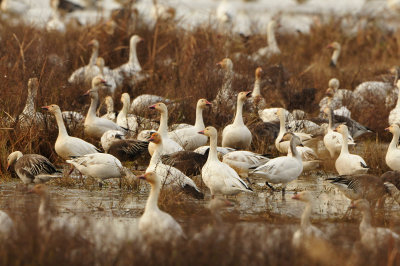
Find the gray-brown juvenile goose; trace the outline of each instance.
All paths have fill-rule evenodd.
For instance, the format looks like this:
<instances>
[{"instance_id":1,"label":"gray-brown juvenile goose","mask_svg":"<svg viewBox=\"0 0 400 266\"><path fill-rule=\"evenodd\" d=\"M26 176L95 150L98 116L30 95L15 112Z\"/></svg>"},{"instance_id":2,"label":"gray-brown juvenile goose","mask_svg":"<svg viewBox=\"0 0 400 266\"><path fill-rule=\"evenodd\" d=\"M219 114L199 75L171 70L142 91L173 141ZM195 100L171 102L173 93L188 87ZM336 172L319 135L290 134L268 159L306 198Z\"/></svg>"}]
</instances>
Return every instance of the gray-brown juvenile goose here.
<instances>
[{"instance_id":1,"label":"gray-brown juvenile goose","mask_svg":"<svg viewBox=\"0 0 400 266\"><path fill-rule=\"evenodd\" d=\"M35 154L28 154L24 155L19 151L15 151L8 156L7 161L7 171L13 164L15 171L24 184L37 183L42 183L48 181L52 178L61 177L61 172L57 170L53 164L45 157L41 155Z\"/></svg>"},{"instance_id":2,"label":"gray-brown juvenile goose","mask_svg":"<svg viewBox=\"0 0 400 266\"><path fill-rule=\"evenodd\" d=\"M173 154L162 155L161 158L162 163L172 166L178 169L188 176L194 175L195 176L201 174L201 170L207 160L209 152L208 148L205 153L201 154L196 152L188 151L180 151L172 153Z\"/></svg>"}]
</instances>

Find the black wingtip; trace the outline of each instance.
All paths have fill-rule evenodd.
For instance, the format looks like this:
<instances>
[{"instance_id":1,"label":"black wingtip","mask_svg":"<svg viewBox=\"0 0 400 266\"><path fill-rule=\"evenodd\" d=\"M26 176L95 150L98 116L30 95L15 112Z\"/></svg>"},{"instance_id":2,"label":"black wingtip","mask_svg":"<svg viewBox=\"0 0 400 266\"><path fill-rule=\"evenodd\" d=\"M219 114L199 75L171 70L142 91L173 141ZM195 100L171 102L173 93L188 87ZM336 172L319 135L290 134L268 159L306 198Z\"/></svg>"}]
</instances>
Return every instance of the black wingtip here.
<instances>
[{"instance_id":1,"label":"black wingtip","mask_svg":"<svg viewBox=\"0 0 400 266\"><path fill-rule=\"evenodd\" d=\"M331 60L329 66L335 68L336 68L336 64Z\"/></svg>"},{"instance_id":2,"label":"black wingtip","mask_svg":"<svg viewBox=\"0 0 400 266\"><path fill-rule=\"evenodd\" d=\"M190 195L197 199L204 199L204 194L196 189L196 188L187 184L183 187L183 190L185 193Z\"/></svg>"}]
</instances>

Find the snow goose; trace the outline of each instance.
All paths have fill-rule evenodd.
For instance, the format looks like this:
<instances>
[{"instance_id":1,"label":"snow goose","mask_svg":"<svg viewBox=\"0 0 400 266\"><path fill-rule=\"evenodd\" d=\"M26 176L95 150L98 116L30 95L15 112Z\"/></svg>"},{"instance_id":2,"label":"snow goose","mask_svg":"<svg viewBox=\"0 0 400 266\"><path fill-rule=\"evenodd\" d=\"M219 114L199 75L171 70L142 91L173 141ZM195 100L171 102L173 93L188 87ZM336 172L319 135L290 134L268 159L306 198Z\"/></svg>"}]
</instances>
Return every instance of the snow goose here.
<instances>
[{"instance_id":1,"label":"snow goose","mask_svg":"<svg viewBox=\"0 0 400 266\"><path fill-rule=\"evenodd\" d=\"M116 119L116 113L114 111L114 102L112 97L110 96L106 96L105 98L105 102L107 110L107 113L100 118L104 118L110 120L114 122Z\"/></svg>"},{"instance_id":2,"label":"snow goose","mask_svg":"<svg viewBox=\"0 0 400 266\"><path fill-rule=\"evenodd\" d=\"M326 91L326 96L322 98L320 102L319 101L320 111L323 115L325 108L331 107L333 110L337 112L341 112L345 114L349 117L351 116L351 112L345 107L346 104L350 104L353 96L353 92L349 90L341 89L339 89L340 85L340 83L338 79L337 78L333 78L329 80L328 86L329 86L327 90ZM342 108L346 108L345 110L341 109Z\"/></svg>"},{"instance_id":3,"label":"snow goose","mask_svg":"<svg viewBox=\"0 0 400 266\"><path fill-rule=\"evenodd\" d=\"M231 148L227 147L217 147L217 151L218 155L222 157L223 156L228 153L231 152L235 151L236 149ZM200 154L205 154L209 148L209 146L202 146L198 148L193 151Z\"/></svg>"},{"instance_id":4,"label":"snow goose","mask_svg":"<svg viewBox=\"0 0 400 266\"><path fill-rule=\"evenodd\" d=\"M169 154L178 151L183 150L183 148L177 143L169 137L168 132L168 111L167 106L163 103L158 103L148 107L151 109L155 109L159 111L161 116L160 119L160 125L157 131L162 137L163 141L163 151L162 149L163 154ZM153 155L155 148L156 145L154 143L150 143L149 146L149 151L150 155Z\"/></svg>"},{"instance_id":5,"label":"snow goose","mask_svg":"<svg viewBox=\"0 0 400 266\"><path fill-rule=\"evenodd\" d=\"M46 30L51 32L52 31L56 31L61 33L65 33L66 28L64 23L61 21L57 6L59 4L54 1L50 1L50 5L52 10L51 15L51 19L47 22L46 26Z\"/></svg>"},{"instance_id":6,"label":"snow goose","mask_svg":"<svg viewBox=\"0 0 400 266\"><path fill-rule=\"evenodd\" d=\"M234 151L224 155L222 161L228 165L232 168L243 178L248 178L249 169L251 168L255 168L268 162L270 159L263 155L248 151Z\"/></svg>"},{"instance_id":7,"label":"snow goose","mask_svg":"<svg viewBox=\"0 0 400 266\"><path fill-rule=\"evenodd\" d=\"M258 61L267 58L271 57L271 56L280 54L281 52L278 46L275 36L275 31L278 25L278 24L275 20L271 20L268 24L267 30L268 46L258 49L258 51L253 54L251 58L254 60L252 61Z\"/></svg>"},{"instance_id":8,"label":"snow goose","mask_svg":"<svg viewBox=\"0 0 400 266\"><path fill-rule=\"evenodd\" d=\"M92 89L88 91L85 95L89 95L91 99L91 103L84 123L84 130L87 135L94 138L100 139L105 132L109 130L119 130L124 132L127 130L124 128L119 126L115 123L107 119L98 117L97 118L96 111L99 101L98 96L99 98L98 91L99 87L107 84L106 81L99 76L96 76L92 81Z\"/></svg>"},{"instance_id":9,"label":"snow goose","mask_svg":"<svg viewBox=\"0 0 400 266\"><path fill-rule=\"evenodd\" d=\"M326 108L324 112L328 115L328 127L327 132L324 137L323 140L324 144L326 148L329 152L331 157L333 158L337 155L335 154L340 154L341 149L343 144L343 138L341 134L333 130L333 124L332 120L334 115L332 109L328 108ZM354 141L351 136L348 136L348 145L354 146L355 145Z\"/></svg>"},{"instance_id":10,"label":"snow goose","mask_svg":"<svg viewBox=\"0 0 400 266\"><path fill-rule=\"evenodd\" d=\"M55 150L58 155L65 160L70 158L72 156L81 156L87 154L93 153L100 152L95 146L79 138L69 136L66 129L61 115L61 111L58 105L53 104L51 105L42 107L42 109L47 110L55 116L59 131L57 139L55 143Z\"/></svg>"},{"instance_id":11,"label":"snow goose","mask_svg":"<svg viewBox=\"0 0 400 266\"><path fill-rule=\"evenodd\" d=\"M130 45L129 58L128 62L122 65L117 68L112 70L118 86L121 86L125 80L129 80L129 84L136 84L148 78L149 75L142 73L142 68L137 57L137 44L144 40L137 35L133 35L130 39Z\"/></svg>"},{"instance_id":12,"label":"snow goose","mask_svg":"<svg viewBox=\"0 0 400 266\"><path fill-rule=\"evenodd\" d=\"M393 170L400 170L400 150L397 146L399 140L400 134L400 129L398 125L394 124L384 130L390 131L393 135L392 141L390 142L386 155L385 160L387 165Z\"/></svg>"},{"instance_id":13,"label":"snow goose","mask_svg":"<svg viewBox=\"0 0 400 266\"><path fill-rule=\"evenodd\" d=\"M388 120L390 125L391 125L395 124L400 125L400 94L399 92L396 105L394 109L390 111L389 117ZM400 93L400 80L398 80L396 85Z\"/></svg>"},{"instance_id":14,"label":"snow goose","mask_svg":"<svg viewBox=\"0 0 400 266\"><path fill-rule=\"evenodd\" d=\"M265 164L258 167L249 173L249 175L266 179L266 185L272 188L269 183L277 184L281 183L283 188L282 189L282 195L286 194L285 193L286 185L290 182L298 178L303 170L303 165L302 161L301 156L296 147L298 146L302 146L299 136L293 135L290 141L290 148L293 156L285 156L279 157L272 159Z\"/></svg>"},{"instance_id":15,"label":"snow goose","mask_svg":"<svg viewBox=\"0 0 400 266\"><path fill-rule=\"evenodd\" d=\"M18 117L18 119L20 126L26 128L26 127L30 127L34 125L37 125L44 128L45 124L45 122L43 114L39 112L36 112L35 107L35 102L37 94L39 83L37 78L30 78L28 82L28 93L26 103L24 108L22 112Z\"/></svg>"},{"instance_id":16,"label":"snow goose","mask_svg":"<svg viewBox=\"0 0 400 266\"><path fill-rule=\"evenodd\" d=\"M217 130L213 127L210 126L199 132L199 134L204 134L210 138L210 148L208 158L201 171L202 175L202 180L210 190L212 196L213 198L216 194L229 195L235 195L241 192L250 192L253 190L247 186L247 185L231 167L223 162L219 161L217 151Z\"/></svg>"},{"instance_id":17,"label":"snow goose","mask_svg":"<svg viewBox=\"0 0 400 266\"><path fill-rule=\"evenodd\" d=\"M194 125L186 128L175 130L169 133L169 137L177 143L181 145L185 150L193 150L197 148L206 144L208 139L204 136L196 133L199 131L203 130L205 127L203 119L203 111L206 107L212 104L205 99L201 99L197 101L196 112L196 120Z\"/></svg>"},{"instance_id":18,"label":"snow goose","mask_svg":"<svg viewBox=\"0 0 400 266\"><path fill-rule=\"evenodd\" d=\"M98 57L96 61L96 64L99 69L99 75L105 79L109 85L108 88L108 93L113 97L117 86L114 78L113 73L108 67L105 67L105 62L103 58L102 57Z\"/></svg>"},{"instance_id":19,"label":"snow goose","mask_svg":"<svg viewBox=\"0 0 400 266\"><path fill-rule=\"evenodd\" d=\"M92 154L88 154L81 156L76 156L66 162L71 164L83 174L94 179L99 182L99 186L102 187L104 180L112 178L118 178L125 177L129 180L133 180L136 178L131 171L125 167L123 167L121 163L117 158L110 154L98 153L94 153Z\"/></svg>"},{"instance_id":20,"label":"snow goose","mask_svg":"<svg viewBox=\"0 0 400 266\"><path fill-rule=\"evenodd\" d=\"M252 139L252 135L250 131L244 123L243 120L243 107L244 103L247 99L247 98L251 96L251 91L249 92L240 92L237 97L237 106L236 111L235 118L233 123L225 127L222 134L222 147L229 147L237 149L249 149Z\"/></svg>"},{"instance_id":21,"label":"snow goose","mask_svg":"<svg viewBox=\"0 0 400 266\"><path fill-rule=\"evenodd\" d=\"M387 245L391 245L393 240L397 246L400 242L400 237L398 234L387 228L377 227L373 227L371 224L372 217L371 216L370 206L368 202L364 199L359 199L353 203L352 207L356 208L362 212L362 219L360 223L360 227L359 227L361 238L361 242L364 247L371 251L376 252L378 248Z\"/></svg>"},{"instance_id":22,"label":"snow goose","mask_svg":"<svg viewBox=\"0 0 400 266\"><path fill-rule=\"evenodd\" d=\"M343 142L342 141L342 146L340 154L335 163L335 167L339 175L345 175L362 174L367 172L369 168L363 158L358 155L350 154L348 150L348 129L346 125L339 125L335 130L341 134Z\"/></svg>"},{"instance_id":23,"label":"snow goose","mask_svg":"<svg viewBox=\"0 0 400 266\"><path fill-rule=\"evenodd\" d=\"M337 66L337 62L340 55L341 49L341 45L337 42L332 42L326 47L333 49L333 53L331 58L330 65L331 67L335 67Z\"/></svg>"},{"instance_id":24,"label":"snow goose","mask_svg":"<svg viewBox=\"0 0 400 266\"><path fill-rule=\"evenodd\" d=\"M265 108L267 109L260 110L259 109L258 114L261 120L266 123L271 123L280 122L279 117L277 114L278 110L281 109L284 113L284 119L288 119L286 120L291 121L294 119L292 114L288 111L286 109L280 108Z\"/></svg>"},{"instance_id":25,"label":"snow goose","mask_svg":"<svg viewBox=\"0 0 400 266\"><path fill-rule=\"evenodd\" d=\"M29 4L26 4L28 3L22 1L8 0L3 0L1 3L0 8L2 11L3 12L17 15L21 15L26 14L26 13L30 8Z\"/></svg>"},{"instance_id":26,"label":"snow goose","mask_svg":"<svg viewBox=\"0 0 400 266\"><path fill-rule=\"evenodd\" d=\"M282 153L287 154L290 146L290 141L282 141L282 139L286 132L285 121L285 109L281 108L278 108L276 112L277 117L278 116L280 123L280 128L278 136L275 141L275 145L278 151ZM293 132L291 133L295 133L297 137L299 137L302 142L304 142L312 139L312 137L310 134L298 132Z\"/></svg>"},{"instance_id":27,"label":"snow goose","mask_svg":"<svg viewBox=\"0 0 400 266\"><path fill-rule=\"evenodd\" d=\"M354 107L359 109L361 111L372 108L380 107L384 103L386 108L390 108L393 102L392 98L387 96L393 94L393 89L396 84L393 85L391 82L375 81L368 81L360 84L354 89L353 94L353 100Z\"/></svg>"},{"instance_id":28,"label":"snow goose","mask_svg":"<svg viewBox=\"0 0 400 266\"><path fill-rule=\"evenodd\" d=\"M161 155L163 155L163 138L161 134L156 132L152 134L152 136L149 141L154 144L155 148L154 152L152 156L149 164L145 172L155 172L159 176L161 180L161 184L168 186L178 187L182 188L184 192L189 193L194 197L199 199L204 197L203 193L197 187L193 180L188 177L178 169L168 165L163 164L161 160Z\"/></svg>"},{"instance_id":29,"label":"snow goose","mask_svg":"<svg viewBox=\"0 0 400 266\"><path fill-rule=\"evenodd\" d=\"M309 191L303 191L294 195L291 199L299 200L305 203L306 205L301 217L300 229L295 232L292 239L292 245L297 248L301 248L303 244L308 244L308 241L319 240L327 240L326 236L321 230L314 226L310 222L310 217L312 210L313 197Z\"/></svg>"},{"instance_id":30,"label":"snow goose","mask_svg":"<svg viewBox=\"0 0 400 266\"><path fill-rule=\"evenodd\" d=\"M11 166L14 166L14 169L18 176L24 184L37 183L41 183L46 182L53 178L61 177L61 172L57 170L53 164L45 157L41 155L35 154L28 154L24 155L19 151L15 151L10 154L7 159L7 170L9 170Z\"/></svg>"},{"instance_id":31,"label":"snow goose","mask_svg":"<svg viewBox=\"0 0 400 266\"><path fill-rule=\"evenodd\" d=\"M158 206L158 200L161 188L163 183L161 179L156 172L148 171L143 175L138 177L141 179L145 179L151 185L151 189L145 208L143 215L139 218L139 228L140 232L146 241L166 241L177 240L181 238L185 237L184 233L181 227L174 219L174 218L167 213L160 210Z\"/></svg>"},{"instance_id":32,"label":"snow goose","mask_svg":"<svg viewBox=\"0 0 400 266\"><path fill-rule=\"evenodd\" d=\"M217 63L217 65L221 67L225 72L224 77L223 84L221 88L217 93L216 98L212 101L213 103L213 111L217 111L219 106L222 105L222 104L232 108L234 107L234 103L233 96L234 93L232 89L232 83L234 74L233 69L233 64L230 58L224 58L223 60Z\"/></svg>"},{"instance_id":33,"label":"snow goose","mask_svg":"<svg viewBox=\"0 0 400 266\"><path fill-rule=\"evenodd\" d=\"M96 61L98 57L99 43L97 40L91 40L88 45L93 47L92 48L92 52L88 65L81 67L73 72L69 78L68 77L68 82L74 84L79 84L88 82L89 83L95 76L100 74L100 70L99 69L96 65Z\"/></svg>"},{"instance_id":34,"label":"snow goose","mask_svg":"<svg viewBox=\"0 0 400 266\"><path fill-rule=\"evenodd\" d=\"M6 239L12 235L15 230L14 222L13 221L8 214L3 211L0 210L0 240Z\"/></svg>"},{"instance_id":35,"label":"snow goose","mask_svg":"<svg viewBox=\"0 0 400 266\"><path fill-rule=\"evenodd\" d=\"M266 106L266 102L264 98L261 94L260 85L261 87L261 76L263 71L261 67L257 67L255 73L255 81L250 101L251 101L251 105L253 110L258 112L259 110L263 110Z\"/></svg>"},{"instance_id":36,"label":"snow goose","mask_svg":"<svg viewBox=\"0 0 400 266\"><path fill-rule=\"evenodd\" d=\"M130 130L134 132L136 132L138 128L138 121L136 116L134 115L128 115L128 113L130 105L130 97L128 93L123 93L121 96L121 101L123 105L123 106L120 112L118 113L116 121L117 125L118 125L124 128L128 128Z\"/></svg>"},{"instance_id":37,"label":"snow goose","mask_svg":"<svg viewBox=\"0 0 400 266\"><path fill-rule=\"evenodd\" d=\"M232 24L236 13L236 11L233 5L227 0L221 0L221 1L218 6L216 12L216 16L218 20L222 25L227 24Z\"/></svg>"},{"instance_id":38,"label":"snow goose","mask_svg":"<svg viewBox=\"0 0 400 266\"><path fill-rule=\"evenodd\" d=\"M124 133L120 131L113 130L109 130L102 135L101 141L104 151L116 157L121 161L132 161L136 160L139 156L144 155L148 155L148 149L149 141L143 141L135 139L125 139Z\"/></svg>"},{"instance_id":39,"label":"snow goose","mask_svg":"<svg viewBox=\"0 0 400 266\"><path fill-rule=\"evenodd\" d=\"M171 154L162 155L161 158L162 163L168 165L172 166L178 169L188 176L194 175L195 176L201 174L201 170L207 160L209 152L209 146L204 154L199 153L191 151L181 151L175 152Z\"/></svg>"},{"instance_id":40,"label":"snow goose","mask_svg":"<svg viewBox=\"0 0 400 266\"><path fill-rule=\"evenodd\" d=\"M383 184L383 180L379 177L373 175L363 174L358 174L354 175L344 175L332 178L325 179L330 182L334 185L348 198L353 201L360 199L365 199L369 201L373 207L376 203L376 202L383 197L387 193L387 189Z\"/></svg>"}]
</instances>

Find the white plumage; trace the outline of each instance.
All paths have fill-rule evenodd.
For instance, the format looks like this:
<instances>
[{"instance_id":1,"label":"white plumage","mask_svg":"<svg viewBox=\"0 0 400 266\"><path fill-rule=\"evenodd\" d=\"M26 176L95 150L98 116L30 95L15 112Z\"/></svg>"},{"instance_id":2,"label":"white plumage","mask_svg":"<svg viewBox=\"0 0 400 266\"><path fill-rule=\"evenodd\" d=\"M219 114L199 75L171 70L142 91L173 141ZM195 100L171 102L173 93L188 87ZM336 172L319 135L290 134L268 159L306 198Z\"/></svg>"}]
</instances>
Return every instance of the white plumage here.
<instances>
[{"instance_id":1,"label":"white plumage","mask_svg":"<svg viewBox=\"0 0 400 266\"><path fill-rule=\"evenodd\" d=\"M386 155L385 160L387 165L393 170L400 170L400 150L397 146L399 140L400 132L399 125L395 124L387 128L386 130L390 131L393 135L392 141L390 142Z\"/></svg>"},{"instance_id":2,"label":"white plumage","mask_svg":"<svg viewBox=\"0 0 400 266\"><path fill-rule=\"evenodd\" d=\"M224 155L223 158L222 162L226 163L228 165L232 168L242 177L248 177L248 173L250 168L258 167L259 166L269 161L270 159L263 155L248 151L234 151Z\"/></svg>"}]
</instances>

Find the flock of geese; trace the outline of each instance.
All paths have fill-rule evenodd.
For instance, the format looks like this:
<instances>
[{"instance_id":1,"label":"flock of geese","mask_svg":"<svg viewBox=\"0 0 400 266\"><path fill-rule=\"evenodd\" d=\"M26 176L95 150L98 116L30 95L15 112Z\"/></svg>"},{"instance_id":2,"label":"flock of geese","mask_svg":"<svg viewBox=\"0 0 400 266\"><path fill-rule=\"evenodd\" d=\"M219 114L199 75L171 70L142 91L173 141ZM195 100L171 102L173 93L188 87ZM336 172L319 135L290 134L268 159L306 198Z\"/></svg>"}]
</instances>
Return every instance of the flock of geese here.
<instances>
[{"instance_id":1,"label":"flock of geese","mask_svg":"<svg viewBox=\"0 0 400 266\"><path fill-rule=\"evenodd\" d=\"M149 78L149 74L143 71L137 57L136 46L142 39L135 34L130 40L130 55L127 63L115 69L110 69L104 65L104 60L98 57L99 42L94 40L89 43L93 49L89 64L73 72L67 82L77 84L91 82L91 89L86 92L90 99L90 106L85 117L80 111L62 111L56 103L41 108L54 116L58 129L58 136L54 144L55 153L72 167L69 174L76 169L80 174L97 180L100 186L109 178L126 178L130 181L145 179L151 186L151 191L142 217L139 222L139 231L150 238L155 238L169 231L168 238L185 236L181 226L168 214L159 209L157 203L161 188L172 188L171 193L181 190L197 199L204 199L204 193L193 180L193 176L201 175L201 179L215 199L240 193L254 193L252 178L262 179L270 189L275 190L275 184L281 184L283 196L287 184L296 179L304 172L318 169L321 162L318 151L323 147L335 161L335 167L339 176L327 179L342 191L362 213L363 217L360 226L361 242L370 249L390 239L400 241L399 235L387 228L378 228L371 225L371 210L389 194L400 203L400 150L397 146L400 135L400 99L390 114L388 131L394 134L385 158L388 166L393 170L380 177L368 174L368 165L362 157L350 152L349 148L356 146L356 138L371 131L351 118L351 113L345 102L369 107L375 103L367 101L371 95L387 105L389 90L395 90L392 82L364 82L353 91L339 89L340 85L337 79L330 80L326 96L320 103L321 117L307 120L304 112L300 110L290 112L282 108L267 108L260 90L262 68L255 69L254 90L235 93L231 86L234 76L232 59L226 58L217 64L225 71L224 83L215 100L199 99L195 107L196 119L194 125L184 124L168 126L168 104L174 104L172 100L156 95L142 94L131 101L129 93L121 94L122 109L117 114L114 110L113 101L118 88L127 83L133 86ZM38 154L24 154L20 151L14 151L7 157L7 169L12 167L24 184L41 183L64 175L45 157ZM275 141L275 147L283 156L272 158L249 151L254 133L244 124L243 115L245 105L259 115L267 131L279 128ZM35 101L39 84L36 77L28 81L28 96L24 110L14 121L22 128L34 126L44 128L47 120L42 112L36 112ZM313 197L310 192L305 191L294 195L293 199L305 202L306 206L301 219L301 228L293 235L293 244L300 247L306 238L328 238L323 232L311 224L309 219ZM236 106L233 122L222 129L222 144L218 147L218 131L215 127L204 125L203 110L210 107L218 109L221 104ZM85 135L101 142L102 150L91 143L68 134L67 127L83 124ZM136 177L122 162L141 160L149 164L144 174ZM0 212L0 233L12 231L13 223L5 212ZM139 115L146 109L151 109L160 114L160 125L147 118ZM106 114L99 116L98 111L100 101L99 96L104 93L108 95L105 99L107 110ZM330 45L334 50L331 64L336 66L340 52L340 45L335 42ZM33 192L43 193L43 184L33 187ZM400 89L396 71L395 85ZM266 52L261 51L258 56L267 56ZM324 136L321 141L315 136Z\"/></svg>"}]
</instances>

